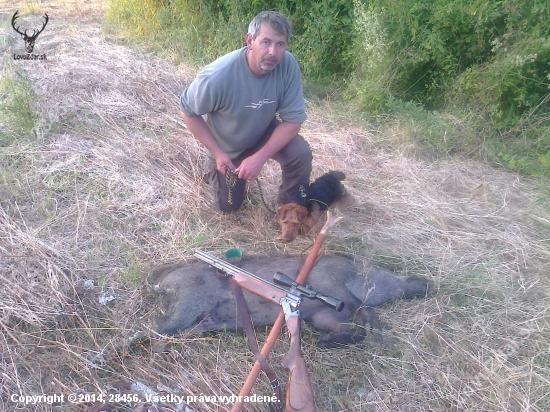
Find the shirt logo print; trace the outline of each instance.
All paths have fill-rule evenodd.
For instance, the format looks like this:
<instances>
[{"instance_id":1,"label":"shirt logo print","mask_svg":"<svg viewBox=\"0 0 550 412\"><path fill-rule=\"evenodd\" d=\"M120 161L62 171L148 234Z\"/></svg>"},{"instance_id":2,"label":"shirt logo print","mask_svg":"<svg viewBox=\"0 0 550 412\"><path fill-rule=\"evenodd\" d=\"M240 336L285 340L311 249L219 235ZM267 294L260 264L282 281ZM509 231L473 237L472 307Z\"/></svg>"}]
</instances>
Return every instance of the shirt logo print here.
<instances>
[{"instance_id":1,"label":"shirt logo print","mask_svg":"<svg viewBox=\"0 0 550 412\"><path fill-rule=\"evenodd\" d=\"M272 104L276 102L277 101L266 99L262 99L264 100L261 100L257 103L253 103L253 102L248 105L247 105L244 107L250 108L257 109L261 108L264 104Z\"/></svg>"}]
</instances>

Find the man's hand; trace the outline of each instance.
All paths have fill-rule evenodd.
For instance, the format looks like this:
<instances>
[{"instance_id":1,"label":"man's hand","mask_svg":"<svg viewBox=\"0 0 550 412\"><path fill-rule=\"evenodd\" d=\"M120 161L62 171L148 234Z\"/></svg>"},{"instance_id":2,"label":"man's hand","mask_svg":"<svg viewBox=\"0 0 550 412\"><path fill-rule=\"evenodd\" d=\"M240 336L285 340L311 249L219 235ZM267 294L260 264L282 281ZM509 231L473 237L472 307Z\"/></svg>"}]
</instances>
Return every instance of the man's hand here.
<instances>
[{"instance_id":1,"label":"man's hand","mask_svg":"<svg viewBox=\"0 0 550 412\"><path fill-rule=\"evenodd\" d=\"M260 173L263 166L267 161L270 158L278 152L296 136L300 130L302 124L298 123L282 122L274 129L271 136L264 146L263 146L255 153L249 157L244 159L237 169L239 178L247 180L253 180L257 178Z\"/></svg>"},{"instance_id":2,"label":"man's hand","mask_svg":"<svg viewBox=\"0 0 550 412\"><path fill-rule=\"evenodd\" d=\"M236 167L231 160L225 153L220 151L215 156L217 170L222 173L225 174L226 170L226 168L228 168L232 170L236 170Z\"/></svg>"},{"instance_id":3,"label":"man's hand","mask_svg":"<svg viewBox=\"0 0 550 412\"><path fill-rule=\"evenodd\" d=\"M259 160L257 156L253 155L246 158L242 161L237 170L238 174L238 178L246 180L253 180L258 177L265 162Z\"/></svg>"}]
</instances>

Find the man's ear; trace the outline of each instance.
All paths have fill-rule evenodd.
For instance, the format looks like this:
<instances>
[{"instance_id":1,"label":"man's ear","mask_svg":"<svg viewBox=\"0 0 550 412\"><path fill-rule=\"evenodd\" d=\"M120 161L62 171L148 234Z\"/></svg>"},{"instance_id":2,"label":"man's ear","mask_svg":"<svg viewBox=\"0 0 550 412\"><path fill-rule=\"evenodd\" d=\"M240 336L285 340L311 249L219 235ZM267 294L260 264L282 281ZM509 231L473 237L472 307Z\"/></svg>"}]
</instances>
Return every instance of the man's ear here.
<instances>
[{"instance_id":1,"label":"man's ear","mask_svg":"<svg viewBox=\"0 0 550 412\"><path fill-rule=\"evenodd\" d=\"M248 50L251 50L252 44L253 38L252 40L252 35L250 33L246 33L246 35L245 37Z\"/></svg>"}]
</instances>

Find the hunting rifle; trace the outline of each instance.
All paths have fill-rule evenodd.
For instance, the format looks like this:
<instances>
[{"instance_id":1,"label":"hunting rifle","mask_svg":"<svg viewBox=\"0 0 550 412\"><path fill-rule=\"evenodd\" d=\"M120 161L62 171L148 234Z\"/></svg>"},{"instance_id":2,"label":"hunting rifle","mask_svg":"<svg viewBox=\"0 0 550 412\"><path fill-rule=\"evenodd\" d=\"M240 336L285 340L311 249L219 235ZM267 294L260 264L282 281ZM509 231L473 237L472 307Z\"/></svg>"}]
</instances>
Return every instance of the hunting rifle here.
<instances>
[{"instance_id":1,"label":"hunting rifle","mask_svg":"<svg viewBox=\"0 0 550 412\"><path fill-rule=\"evenodd\" d=\"M296 281L299 284L304 284L310 272L317 260L322 246L329 230L343 218L341 217L332 216L330 210L327 210L327 218L325 224L316 239L308 254L307 258L299 272ZM252 368L239 394L238 400L232 407L231 412L241 412L244 404L242 400L245 396L249 395L256 380L262 369L261 362L257 359ZM284 311L281 309L261 350L260 353L266 359L274 346L282 328L285 322L285 318Z\"/></svg>"},{"instance_id":2,"label":"hunting rifle","mask_svg":"<svg viewBox=\"0 0 550 412\"><path fill-rule=\"evenodd\" d=\"M337 311L341 311L344 306L343 302L332 297L321 294L313 290L308 286L302 286L284 274L279 272L274 275L275 285L249 272L244 271L237 267L213 256L197 248L193 255L216 268L225 276L231 276L235 283L250 292L280 305L283 309L288 330L291 338L289 350L281 363L289 372L289 377L286 394L286 411L294 411L315 412L312 389L306 365L301 353L300 334L300 313L298 309L302 298L317 299Z\"/></svg>"}]
</instances>

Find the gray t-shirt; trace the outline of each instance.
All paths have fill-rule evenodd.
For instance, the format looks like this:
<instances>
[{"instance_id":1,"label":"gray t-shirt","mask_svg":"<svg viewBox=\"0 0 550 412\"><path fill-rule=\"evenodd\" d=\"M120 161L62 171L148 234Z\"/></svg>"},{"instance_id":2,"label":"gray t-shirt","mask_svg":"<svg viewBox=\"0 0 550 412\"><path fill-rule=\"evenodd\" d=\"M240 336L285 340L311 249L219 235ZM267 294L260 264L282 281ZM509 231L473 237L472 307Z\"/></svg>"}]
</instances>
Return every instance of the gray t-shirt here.
<instances>
[{"instance_id":1,"label":"gray t-shirt","mask_svg":"<svg viewBox=\"0 0 550 412\"><path fill-rule=\"evenodd\" d=\"M264 134L277 113L283 121L302 123L306 120L305 107L299 66L292 54L286 52L280 63L271 71L263 76L256 76L249 68L245 56L246 47L226 54L203 68L196 78L184 91L180 99L180 108L186 114L192 116L202 115L221 148L233 160L245 150L255 146Z\"/></svg>"}]
</instances>

